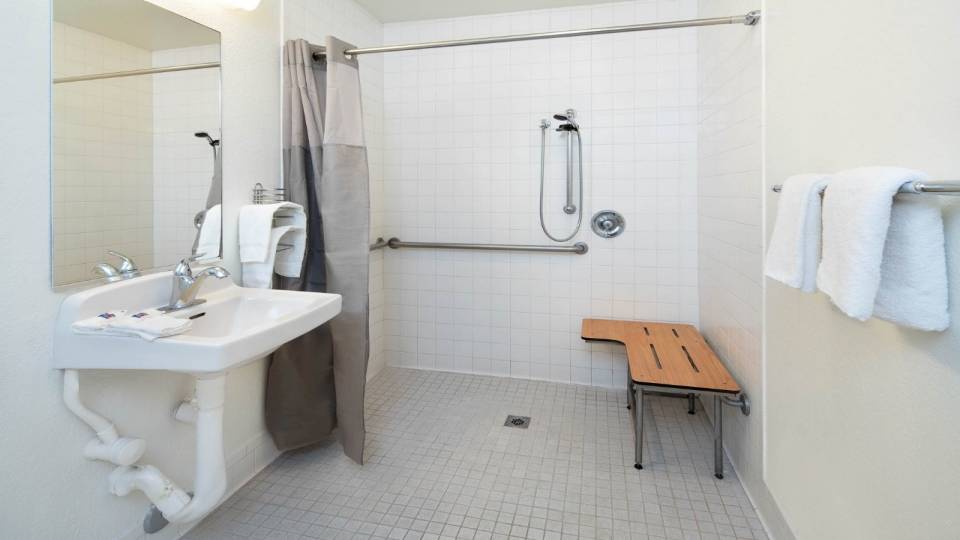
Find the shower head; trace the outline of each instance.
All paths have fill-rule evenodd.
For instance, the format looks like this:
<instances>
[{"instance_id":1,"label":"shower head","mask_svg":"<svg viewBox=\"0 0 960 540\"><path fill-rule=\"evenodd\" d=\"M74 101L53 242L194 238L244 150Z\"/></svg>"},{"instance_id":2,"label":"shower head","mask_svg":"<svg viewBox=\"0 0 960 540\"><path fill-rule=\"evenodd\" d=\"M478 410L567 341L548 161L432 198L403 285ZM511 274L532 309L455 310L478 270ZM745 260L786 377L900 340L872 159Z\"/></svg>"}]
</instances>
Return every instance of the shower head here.
<instances>
[{"instance_id":1,"label":"shower head","mask_svg":"<svg viewBox=\"0 0 960 540\"><path fill-rule=\"evenodd\" d=\"M569 123L566 125L560 125L557 129L557 131L579 131L579 126L575 120L574 122L575 111L572 109L567 109L564 114L554 114L553 118L559 121Z\"/></svg>"},{"instance_id":2,"label":"shower head","mask_svg":"<svg viewBox=\"0 0 960 540\"><path fill-rule=\"evenodd\" d=\"M206 132L196 132L194 135L199 138L206 138L209 144L214 147L219 145L219 140L214 139Z\"/></svg>"}]
</instances>

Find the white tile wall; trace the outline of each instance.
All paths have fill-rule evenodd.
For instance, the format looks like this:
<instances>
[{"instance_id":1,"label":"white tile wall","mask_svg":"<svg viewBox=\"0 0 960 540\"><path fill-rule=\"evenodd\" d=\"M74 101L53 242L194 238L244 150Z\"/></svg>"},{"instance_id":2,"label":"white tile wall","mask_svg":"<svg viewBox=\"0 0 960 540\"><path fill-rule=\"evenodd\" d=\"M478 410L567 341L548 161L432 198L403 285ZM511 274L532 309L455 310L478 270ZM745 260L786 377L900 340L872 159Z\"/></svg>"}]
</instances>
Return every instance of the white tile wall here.
<instances>
[{"instance_id":1,"label":"white tile wall","mask_svg":"<svg viewBox=\"0 0 960 540\"><path fill-rule=\"evenodd\" d=\"M694 29L394 53L384 56L384 230L405 240L547 244L538 222L539 120L573 107L583 128L586 187L584 226L576 239L590 243L588 256L406 250L386 253L384 270L386 355L393 365L610 386L620 385L626 373L620 346L587 345L578 338L583 317L609 317L697 322L697 35ZM384 37L387 44L612 25L696 17L696 1L640 1L384 25ZM570 230L574 221L561 214L562 159L559 135L551 129L551 150L548 156L548 223L555 231ZM615 208L627 218L627 233L613 241L593 236L587 222L593 211Z\"/></svg>"},{"instance_id":2,"label":"white tile wall","mask_svg":"<svg viewBox=\"0 0 960 540\"><path fill-rule=\"evenodd\" d=\"M762 334L763 330L762 225L762 202L763 191L761 137L761 28L716 27L700 29L699 68L700 84L699 163L699 278L701 331L752 400L754 411L763 411ZM766 491L762 478L762 413L745 417L728 411L725 422L727 449L749 492L759 499ZM751 0L701 0L701 16L708 17L745 13L759 6Z\"/></svg>"},{"instance_id":3,"label":"white tile wall","mask_svg":"<svg viewBox=\"0 0 960 540\"><path fill-rule=\"evenodd\" d=\"M151 188L152 166L152 83L146 76L59 84L53 88L54 187L53 191L54 283L65 283L91 279L90 269L96 262L106 260L105 249L119 250L133 257L141 267L153 266L152 234L153 196ZM103 36L54 22L53 75L57 77L151 67L150 52Z\"/></svg>"},{"instance_id":4,"label":"white tile wall","mask_svg":"<svg viewBox=\"0 0 960 540\"><path fill-rule=\"evenodd\" d=\"M383 44L383 25L353 0L284 0L284 40L303 38L315 44L322 44L326 35L331 35L361 47ZM359 58L365 138L368 154L370 178L371 212L371 241L384 234L383 221L384 204L383 189L383 55L367 55ZM371 252L370 263L370 327L371 349L368 372L371 378L385 366L383 333L384 305L383 282L383 251Z\"/></svg>"},{"instance_id":5,"label":"white tile wall","mask_svg":"<svg viewBox=\"0 0 960 540\"><path fill-rule=\"evenodd\" d=\"M212 151L205 139L195 138L194 133L205 130L215 139L220 139L220 69L206 69L153 75L153 155L154 224L153 233L155 260L157 266L175 264L180 258L189 255L197 233L193 223L195 214L205 208L214 168ZM153 66L165 66L220 61L220 45L209 45L156 51L153 55Z\"/></svg>"}]
</instances>

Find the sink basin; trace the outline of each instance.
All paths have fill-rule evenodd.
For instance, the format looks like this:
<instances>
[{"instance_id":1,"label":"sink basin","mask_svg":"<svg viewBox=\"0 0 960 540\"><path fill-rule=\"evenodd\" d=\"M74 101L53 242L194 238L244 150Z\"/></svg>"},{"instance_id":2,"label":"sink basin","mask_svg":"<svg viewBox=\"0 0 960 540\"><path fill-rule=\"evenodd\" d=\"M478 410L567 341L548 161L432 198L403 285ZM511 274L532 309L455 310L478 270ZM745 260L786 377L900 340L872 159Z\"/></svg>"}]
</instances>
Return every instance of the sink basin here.
<instances>
[{"instance_id":1,"label":"sink basin","mask_svg":"<svg viewBox=\"0 0 960 540\"><path fill-rule=\"evenodd\" d=\"M123 309L132 311L165 305L169 299L172 277L165 272L89 289L70 296L62 303L56 327L54 346L54 368L70 369L162 370L197 374L221 372L265 356L284 344L335 317L341 310L341 296L334 294L315 293L238 287L229 280L206 279L197 297L206 299L205 303L170 314L179 318L193 318L193 327L186 333L149 342L138 337L123 337L74 334L70 327L73 322L110 310Z\"/></svg>"}]
</instances>

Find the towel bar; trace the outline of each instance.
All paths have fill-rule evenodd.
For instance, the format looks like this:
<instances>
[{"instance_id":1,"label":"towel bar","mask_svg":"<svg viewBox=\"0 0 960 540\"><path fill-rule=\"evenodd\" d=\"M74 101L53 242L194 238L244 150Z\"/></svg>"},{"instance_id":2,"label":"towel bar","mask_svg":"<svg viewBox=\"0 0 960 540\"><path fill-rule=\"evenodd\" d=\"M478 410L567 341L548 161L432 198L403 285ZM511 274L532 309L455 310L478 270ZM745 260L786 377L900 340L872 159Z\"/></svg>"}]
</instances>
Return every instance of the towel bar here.
<instances>
[{"instance_id":1,"label":"towel bar","mask_svg":"<svg viewBox=\"0 0 960 540\"><path fill-rule=\"evenodd\" d=\"M960 181L941 181L937 182L921 181L908 182L902 185L899 190L900 193L911 193L915 194L924 193L930 193L948 195L960 195ZM782 189L782 185L778 184L771 187L772 192L780 193Z\"/></svg>"}]
</instances>

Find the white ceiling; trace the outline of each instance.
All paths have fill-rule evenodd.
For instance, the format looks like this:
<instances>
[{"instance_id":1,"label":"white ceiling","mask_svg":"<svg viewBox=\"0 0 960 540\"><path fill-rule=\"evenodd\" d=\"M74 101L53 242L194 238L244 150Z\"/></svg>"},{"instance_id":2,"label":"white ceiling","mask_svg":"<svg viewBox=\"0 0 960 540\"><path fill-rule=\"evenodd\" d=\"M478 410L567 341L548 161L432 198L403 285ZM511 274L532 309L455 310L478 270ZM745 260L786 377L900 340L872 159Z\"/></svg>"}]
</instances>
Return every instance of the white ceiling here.
<instances>
[{"instance_id":1,"label":"white ceiling","mask_svg":"<svg viewBox=\"0 0 960 540\"><path fill-rule=\"evenodd\" d=\"M612 0L356 0L362 5L376 18L385 23L429 19L502 13L529 10L606 3Z\"/></svg>"},{"instance_id":2,"label":"white ceiling","mask_svg":"<svg viewBox=\"0 0 960 540\"><path fill-rule=\"evenodd\" d=\"M54 20L61 23L91 32L147 50L159 50L220 43L219 32L142 0L53 0Z\"/></svg>"}]
</instances>

